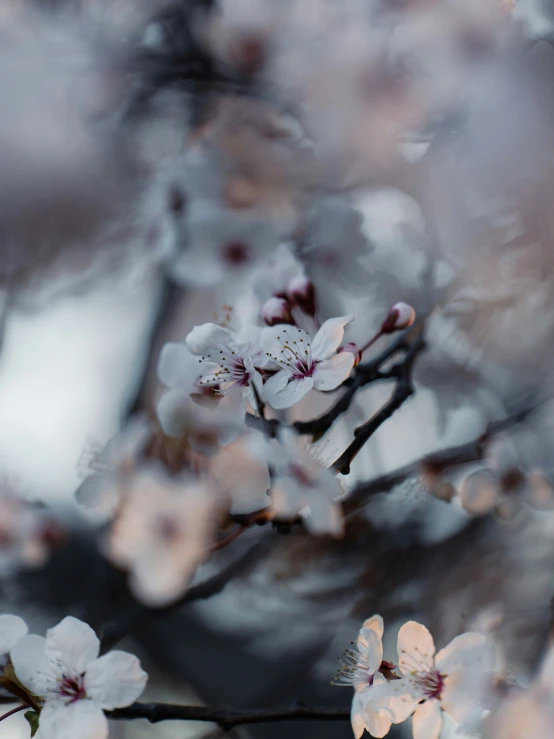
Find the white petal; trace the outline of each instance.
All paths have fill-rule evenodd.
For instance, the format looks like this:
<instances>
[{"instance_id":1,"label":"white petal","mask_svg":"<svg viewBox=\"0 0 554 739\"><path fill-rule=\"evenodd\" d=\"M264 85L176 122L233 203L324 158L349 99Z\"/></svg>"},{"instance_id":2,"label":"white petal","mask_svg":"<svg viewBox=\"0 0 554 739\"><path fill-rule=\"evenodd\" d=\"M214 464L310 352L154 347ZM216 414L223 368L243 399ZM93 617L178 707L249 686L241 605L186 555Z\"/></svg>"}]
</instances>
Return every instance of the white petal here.
<instances>
[{"instance_id":1,"label":"white petal","mask_svg":"<svg viewBox=\"0 0 554 739\"><path fill-rule=\"evenodd\" d=\"M414 671L420 672L432 669L435 650L433 638L427 628L421 624L413 621L409 621L401 627L398 636L398 642L397 642L399 665L402 672L407 675Z\"/></svg>"},{"instance_id":2,"label":"white petal","mask_svg":"<svg viewBox=\"0 0 554 739\"><path fill-rule=\"evenodd\" d=\"M369 673L374 674L380 667L383 657L383 647L381 637L372 628L362 628L358 640L362 644L367 648L367 659L369 667Z\"/></svg>"},{"instance_id":3,"label":"white petal","mask_svg":"<svg viewBox=\"0 0 554 739\"><path fill-rule=\"evenodd\" d=\"M445 675L452 673L452 671L465 667L469 667L482 659L487 640L483 634L476 632L467 632L456 637L444 648L438 652L435 659L435 663L438 671Z\"/></svg>"},{"instance_id":4,"label":"white petal","mask_svg":"<svg viewBox=\"0 0 554 739\"><path fill-rule=\"evenodd\" d=\"M161 397L157 405L157 415L164 434L168 436L177 438L182 436L186 431L191 429L194 417L194 411L193 402L188 393L178 388L173 388L164 393Z\"/></svg>"},{"instance_id":5,"label":"white petal","mask_svg":"<svg viewBox=\"0 0 554 739\"><path fill-rule=\"evenodd\" d=\"M119 650L114 650L94 661L88 666L85 677L85 688L88 696L104 710L112 710L116 708L128 706L135 702L144 691L148 678L147 674L141 667L139 659L133 655Z\"/></svg>"},{"instance_id":6,"label":"white petal","mask_svg":"<svg viewBox=\"0 0 554 739\"><path fill-rule=\"evenodd\" d=\"M362 623L362 629L371 629L376 632L379 637L382 638L384 631L384 625L382 617L379 615L374 615Z\"/></svg>"},{"instance_id":7,"label":"white petal","mask_svg":"<svg viewBox=\"0 0 554 739\"><path fill-rule=\"evenodd\" d=\"M414 685L412 681L405 678L402 679L382 682L378 684L374 684L367 693L367 700L373 710L393 723L401 723L407 719L413 712L423 696L421 692L414 689Z\"/></svg>"},{"instance_id":8,"label":"white petal","mask_svg":"<svg viewBox=\"0 0 554 739\"><path fill-rule=\"evenodd\" d=\"M317 363L313 376L314 388L321 391L327 391L336 389L340 385L349 377L355 361L354 355L349 352L345 352L337 354L331 358Z\"/></svg>"},{"instance_id":9,"label":"white petal","mask_svg":"<svg viewBox=\"0 0 554 739\"><path fill-rule=\"evenodd\" d=\"M309 361L311 355L310 351L311 339L307 332L294 326L281 324L264 328L262 334L262 343L263 351L274 361L279 365L284 368L292 371L300 362Z\"/></svg>"},{"instance_id":10,"label":"white petal","mask_svg":"<svg viewBox=\"0 0 554 739\"><path fill-rule=\"evenodd\" d=\"M342 513L342 509L331 500L320 497L316 498L312 496L306 513L302 512L305 525L309 532L315 535L329 534L338 538L342 537L344 533L344 525Z\"/></svg>"},{"instance_id":11,"label":"white petal","mask_svg":"<svg viewBox=\"0 0 554 739\"><path fill-rule=\"evenodd\" d=\"M186 346L192 353L208 361L219 362L221 357L228 358L236 349L235 339L232 333L227 329L212 323L207 323L196 327L190 332L186 338Z\"/></svg>"},{"instance_id":12,"label":"white petal","mask_svg":"<svg viewBox=\"0 0 554 739\"><path fill-rule=\"evenodd\" d=\"M343 339L344 335L344 326L353 320L353 316L345 316L326 320L317 333L312 344L312 359L319 361L331 358L335 354Z\"/></svg>"},{"instance_id":13,"label":"white petal","mask_svg":"<svg viewBox=\"0 0 554 739\"><path fill-rule=\"evenodd\" d=\"M363 716L363 707L358 693L354 693L351 710L351 724L355 739L360 739L364 733L365 727Z\"/></svg>"},{"instance_id":14,"label":"white petal","mask_svg":"<svg viewBox=\"0 0 554 739\"><path fill-rule=\"evenodd\" d=\"M200 373L198 359L194 357L183 343L175 342L167 342L162 348L160 352L157 369L157 375L160 382L169 387L174 387L179 386L191 392Z\"/></svg>"},{"instance_id":15,"label":"white petal","mask_svg":"<svg viewBox=\"0 0 554 739\"><path fill-rule=\"evenodd\" d=\"M539 681L548 688L554 692L554 648L550 646L542 662L539 674Z\"/></svg>"},{"instance_id":16,"label":"white petal","mask_svg":"<svg viewBox=\"0 0 554 739\"><path fill-rule=\"evenodd\" d=\"M87 624L69 615L61 621L57 626L48 630L46 637L46 657L63 665L68 670L69 674L78 675L85 672L88 664L99 656L100 644L99 640L92 628Z\"/></svg>"},{"instance_id":17,"label":"white petal","mask_svg":"<svg viewBox=\"0 0 554 739\"><path fill-rule=\"evenodd\" d=\"M67 705L60 701L54 701L45 705L41 712L39 722L39 730L36 735L36 739L108 739L108 721L101 709L93 702L89 700L79 700L74 703Z\"/></svg>"},{"instance_id":18,"label":"white petal","mask_svg":"<svg viewBox=\"0 0 554 739\"><path fill-rule=\"evenodd\" d=\"M381 739L383 737L390 731L391 724L392 722L387 718L378 714L367 700L367 695L371 689L360 698L363 705L363 720L365 727L371 736Z\"/></svg>"},{"instance_id":19,"label":"white petal","mask_svg":"<svg viewBox=\"0 0 554 739\"><path fill-rule=\"evenodd\" d=\"M264 397L274 409L283 409L291 407L301 400L313 387L313 382L312 378L292 379L291 373L285 370L282 370L275 375L267 380L264 386Z\"/></svg>"},{"instance_id":20,"label":"white petal","mask_svg":"<svg viewBox=\"0 0 554 739\"><path fill-rule=\"evenodd\" d=\"M0 656L7 654L23 636L27 635L28 628L25 622L18 616L5 614L7 615L0 615Z\"/></svg>"},{"instance_id":21,"label":"white petal","mask_svg":"<svg viewBox=\"0 0 554 739\"><path fill-rule=\"evenodd\" d=\"M34 695L44 697L56 688L58 679L62 676L60 670L46 658L46 639L37 635L29 635L21 638L11 650L10 657L18 680Z\"/></svg>"},{"instance_id":22,"label":"white petal","mask_svg":"<svg viewBox=\"0 0 554 739\"><path fill-rule=\"evenodd\" d=\"M417 707L413 717L413 739L439 739L443 726L444 721L438 700L428 700Z\"/></svg>"}]
</instances>

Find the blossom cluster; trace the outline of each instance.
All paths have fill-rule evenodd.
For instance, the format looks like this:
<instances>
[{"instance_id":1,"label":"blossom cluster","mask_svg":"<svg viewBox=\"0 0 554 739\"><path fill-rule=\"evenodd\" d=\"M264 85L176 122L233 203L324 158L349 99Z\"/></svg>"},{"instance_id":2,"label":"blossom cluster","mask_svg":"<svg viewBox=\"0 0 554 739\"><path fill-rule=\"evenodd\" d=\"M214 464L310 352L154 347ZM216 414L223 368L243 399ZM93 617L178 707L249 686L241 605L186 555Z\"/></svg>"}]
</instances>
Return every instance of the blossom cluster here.
<instances>
[{"instance_id":1,"label":"blossom cluster","mask_svg":"<svg viewBox=\"0 0 554 739\"><path fill-rule=\"evenodd\" d=\"M24 701L23 705L28 707L27 718L37 739L62 739L79 736L83 739L106 739L108 735L108 721L104 712L133 704L144 691L148 677L135 656L121 651L115 650L100 656L100 641L89 625L73 617L67 616L56 626L48 630L46 637L28 633L28 627L20 617L3 614L0 618L0 668L3 672L2 687L14 695L14 700Z\"/></svg>"}]
</instances>

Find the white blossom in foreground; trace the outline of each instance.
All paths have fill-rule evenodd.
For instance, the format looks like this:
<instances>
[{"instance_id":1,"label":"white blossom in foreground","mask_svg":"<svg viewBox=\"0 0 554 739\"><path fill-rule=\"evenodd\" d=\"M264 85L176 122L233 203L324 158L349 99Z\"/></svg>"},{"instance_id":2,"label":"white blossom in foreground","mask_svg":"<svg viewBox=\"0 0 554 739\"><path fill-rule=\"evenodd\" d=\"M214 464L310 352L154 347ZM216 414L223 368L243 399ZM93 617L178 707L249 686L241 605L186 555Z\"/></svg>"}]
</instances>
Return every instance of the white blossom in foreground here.
<instances>
[{"instance_id":1,"label":"white blossom in foreground","mask_svg":"<svg viewBox=\"0 0 554 739\"><path fill-rule=\"evenodd\" d=\"M290 429L282 429L278 436L278 441L266 446L266 458L272 471L271 499L273 512L277 518L294 518L300 515L308 531L313 534L329 534L339 537L343 535L343 522L342 511L338 501L342 496L343 492L336 477L330 471L311 456L309 449L295 432Z\"/></svg>"},{"instance_id":2,"label":"white blossom in foreground","mask_svg":"<svg viewBox=\"0 0 554 739\"><path fill-rule=\"evenodd\" d=\"M354 319L350 316L326 320L312 340L307 332L293 326L281 325L264 328L262 336L263 348L269 358L282 369L267 380L264 386L264 397L274 409L288 408L300 401L312 388L323 391L334 390L348 378L355 362L354 355L349 352L337 353L344 336L344 326Z\"/></svg>"},{"instance_id":3,"label":"white blossom in foreground","mask_svg":"<svg viewBox=\"0 0 554 739\"><path fill-rule=\"evenodd\" d=\"M398 635L398 662L403 678L374 686L368 697L375 711L393 723L401 723L413 714L413 739L439 739L443 726L443 710L460 723L473 715L479 703L487 692L493 655L486 638L482 633L470 632L458 636L436 655L433 639L426 627L416 622L410 621L401 628Z\"/></svg>"},{"instance_id":4,"label":"white blossom in foreground","mask_svg":"<svg viewBox=\"0 0 554 739\"><path fill-rule=\"evenodd\" d=\"M176 438L187 437L192 447L203 454L210 454L216 451L219 446L230 442L235 439L243 427L243 420L234 413L232 408L227 409L218 402L219 397L213 387L200 387L201 370L198 360L183 343L169 342L162 347L158 364L158 379L168 388L161 397L157 406L157 415L164 434Z\"/></svg>"},{"instance_id":5,"label":"white blossom in foreground","mask_svg":"<svg viewBox=\"0 0 554 739\"><path fill-rule=\"evenodd\" d=\"M9 653L19 640L27 634L28 628L25 622L18 616L8 614L0 615L0 675L8 663Z\"/></svg>"},{"instance_id":6,"label":"white blossom in foreground","mask_svg":"<svg viewBox=\"0 0 554 739\"><path fill-rule=\"evenodd\" d=\"M390 731L391 721L385 717L379 715L367 699L374 685L386 682L386 678L378 672L383 660L383 647L382 642L383 630L383 621L380 615L375 615L364 622L353 648L345 651L342 660L342 666L333 682L334 685L348 685L354 688L351 716L352 728L356 739L360 739L366 729L373 737L382 738Z\"/></svg>"},{"instance_id":7,"label":"white blossom in foreground","mask_svg":"<svg viewBox=\"0 0 554 739\"><path fill-rule=\"evenodd\" d=\"M262 395L262 377L258 369L267 367L270 363L262 350L261 341L261 328L254 326L249 326L235 333L228 329L213 323L206 323L193 329L186 338L186 346L198 359L201 375L199 381L200 387L211 388L222 398L220 405L242 423L246 415L247 401L256 409L256 400L251 386L254 385L259 395Z\"/></svg>"},{"instance_id":8,"label":"white blossom in foreground","mask_svg":"<svg viewBox=\"0 0 554 739\"><path fill-rule=\"evenodd\" d=\"M142 602L151 607L162 606L176 599L185 592L197 568L205 557L214 535L220 510L221 498L206 484L187 478L169 478L154 469L138 472L127 489L106 543L106 555L114 564L128 570L130 574L130 586L135 596Z\"/></svg>"},{"instance_id":9,"label":"white blossom in foreground","mask_svg":"<svg viewBox=\"0 0 554 739\"><path fill-rule=\"evenodd\" d=\"M31 694L39 699L41 707L37 739L106 739L108 735L108 721L103 711L128 706L135 702L144 690L148 677L141 667L138 658L123 651L113 651L99 658L100 646L99 639L89 625L73 617L66 617L55 627L48 630L46 638L35 635L27 635L20 639L11 650L10 657L18 680Z\"/></svg>"}]
</instances>

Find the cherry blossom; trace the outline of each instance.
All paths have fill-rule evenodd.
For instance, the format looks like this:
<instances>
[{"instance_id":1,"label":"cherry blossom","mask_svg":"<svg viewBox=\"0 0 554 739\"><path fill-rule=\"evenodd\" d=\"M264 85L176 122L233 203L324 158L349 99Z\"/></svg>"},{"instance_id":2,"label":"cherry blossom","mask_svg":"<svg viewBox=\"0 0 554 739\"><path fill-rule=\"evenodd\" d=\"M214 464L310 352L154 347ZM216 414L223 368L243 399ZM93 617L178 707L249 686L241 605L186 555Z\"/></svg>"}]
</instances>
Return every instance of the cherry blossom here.
<instances>
[{"instance_id":1,"label":"cherry blossom","mask_svg":"<svg viewBox=\"0 0 554 739\"><path fill-rule=\"evenodd\" d=\"M343 533L343 524L342 513L338 500L342 497L343 492L336 477L313 457L303 439L290 429L283 429L279 432L277 440L265 446L265 455L272 472L271 502L274 513L277 518L293 519L300 514L309 532L316 535L328 533L339 538Z\"/></svg>"},{"instance_id":2,"label":"cherry blossom","mask_svg":"<svg viewBox=\"0 0 554 739\"><path fill-rule=\"evenodd\" d=\"M222 398L222 406L240 421L244 420L248 401L255 409L256 401L251 385L255 386L258 393L262 395L262 378L259 369L270 366L273 362L263 353L261 343L262 329L255 326L245 327L237 333L213 323L207 323L196 327L186 337L186 346L198 359L200 374L199 385L203 388L213 388L217 395Z\"/></svg>"},{"instance_id":3,"label":"cherry blossom","mask_svg":"<svg viewBox=\"0 0 554 739\"><path fill-rule=\"evenodd\" d=\"M378 614L364 621L353 649L346 650L341 661L342 666L333 682L334 685L351 685L354 689L351 716L352 728L356 739L360 739L366 729L373 737L382 738L389 732L391 724L390 720L378 714L367 699L372 687L387 680L378 672L381 666L383 658L383 647L382 643L383 629L383 620Z\"/></svg>"},{"instance_id":4,"label":"cherry blossom","mask_svg":"<svg viewBox=\"0 0 554 739\"><path fill-rule=\"evenodd\" d=\"M439 739L443 726L443 710L459 722L471 716L485 693L490 676L492 651L484 635L476 632L468 632L457 637L436 655L433 639L427 628L416 622L411 621L403 625L398 634L398 664L403 677L374 687L368 698L371 702L374 710L394 723L401 723L413 714L413 739Z\"/></svg>"},{"instance_id":5,"label":"cherry blossom","mask_svg":"<svg viewBox=\"0 0 554 739\"><path fill-rule=\"evenodd\" d=\"M295 284L296 279L306 280L303 268L292 252L288 244L282 243L269 257L266 262L255 271L252 278L252 283L255 296L262 304L274 297L287 297L290 301L289 290L290 286Z\"/></svg>"},{"instance_id":6,"label":"cherry blossom","mask_svg":"<svg viewBox=\"0 0 554 739\"><path fill-rule=\"evenodd\" d=\"M265 328L262 335L263 347L268 357L282 369L267 380L264 386L264 397L273 408L281 409L290 407L298 402L313 388L323 391L334 390L347 379L354 365L355 357L351 352L337 353L344 334L344 326L353 320L352 316L328 319L321 327L313 339L305 330L286 325L279 325Z\"/></svg>"},{"instance_id":7,"label":"cherry blossom","mask_svg":"<svg viewBox=\"0 0 554 739\"><path fill-rule=\"evenodd\" d=\"M162 347L157 368L158 378L167 388L157 403L157 415L163 432L168 436L178 438L187 437L192 447L201 453L213 454L219 446L230 442L235 439L243 427L243 421L234 411L233 407L227 408L225 403L218 402L221 398L216 388L200 384L201 374L198 358L189 351L185 344L177 342L169 342Z\"/></svg>"},{"instance_id":8,"label":"cherry blossom","mask_svg":"<svg viewBox=\"0 0 554 739\"><path fill-rule=\"evenodd\" d=\"M99 639L88 624L70 616L65 618L55 627L47 631L46 638L36 635L22 636L11 650L10 657L18 680L30 694L37 698L41 707L37 739L106 739L108 735L108 721L103 711L132 705L144 691L148 677L141 667L137 657L122 651L113 651L99 658L100 646Z\"/></svg>"},{"instance_id":9,"label":"cherry blossom","mask_svg":"<svg viewBox=\"0 0 554 739\"><path fill-rule=\"evenodd\" d=\"M221 497L208 485L191 478L169 478L156 468L140 470L125 489L125 494L105 545L106 556L115 564L130 572L129 584L136 597L149 606L155 607L167 604L185 592L198 567L205 557L214 535L221 504Z\"/></svg>"},{"instance_id":10,"label":"cherry blossom","mask_svg":"<svg viewBox=\"0 0 554 739\"><path fill-rule=\"evenodd\" d=\"M137 416L129 421L125 428L108 441L104 447L91 447L87 452L88 459L84 460L86 471L86 477L76 491L75 496L78 502L88 511L105 516L111 516L119 502L121 487L137 468L142 454L152 435L152 425L144 416Z\"/></svg>"}]
</instances>

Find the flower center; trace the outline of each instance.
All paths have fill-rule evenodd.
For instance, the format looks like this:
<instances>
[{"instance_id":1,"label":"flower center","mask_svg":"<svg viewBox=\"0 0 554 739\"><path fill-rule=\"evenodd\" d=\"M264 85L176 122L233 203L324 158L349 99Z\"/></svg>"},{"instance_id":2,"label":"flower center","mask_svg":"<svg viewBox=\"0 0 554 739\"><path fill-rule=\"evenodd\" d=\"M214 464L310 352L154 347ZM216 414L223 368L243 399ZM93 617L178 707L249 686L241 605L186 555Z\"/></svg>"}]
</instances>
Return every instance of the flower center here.
<instances>
[{"instance_id":1,"label":"flower center","mask_svg":"<svg viewBox=\"0 0 554 739\"><path fill-rule=\"evenodd\" d=\"M236 241L225 244L222 249L222 256L225 262L233 266L240 266L249 260L251 251L249 246L242 242Z\"/></svg>"},{"instance_id":2,"label":"flower center","mask_svg":"<svg viewBox=\"0 0 554 739\"><path fill-rule=\"evenodd\" d=\"M83 700L87 697L84 685L84 674L75 677L71 676L64 676L60 682L57 692L65 699L67 699L67 703L70 704L79 700Z\"/></svg>"},{"instance_id":3,"label":"flower center","mask_svg":"<svg viewBox=\"0 0 554 739\"><path fill-rule=\"evenodd\" d=\"M417 679L422 688L427 699L440 699L444 685L444 676L436 670L431 671Z\"/></svg>"}]
</instances>

